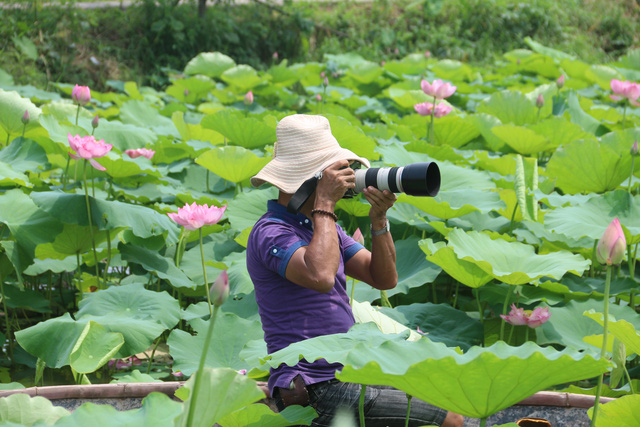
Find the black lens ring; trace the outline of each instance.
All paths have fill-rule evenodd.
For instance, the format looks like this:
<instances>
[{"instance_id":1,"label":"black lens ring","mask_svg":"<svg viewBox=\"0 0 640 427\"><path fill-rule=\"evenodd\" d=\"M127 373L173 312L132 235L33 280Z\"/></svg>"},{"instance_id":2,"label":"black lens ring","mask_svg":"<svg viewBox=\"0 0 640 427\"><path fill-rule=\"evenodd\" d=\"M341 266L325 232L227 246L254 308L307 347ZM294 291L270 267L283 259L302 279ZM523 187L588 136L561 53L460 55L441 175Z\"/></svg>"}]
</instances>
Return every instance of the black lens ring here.
<instances>
[{"instance_id":1,"label":"black lens ring","mask_svg":"<svg viewBox=\"0 0 640 427\"><path fill-rule=\"evenodd\" d=\"M396 176L399 169L399 167L391 167L389 171L388 178L388 182L389 190L393 193L398 193L400 192L397 186Z\"/></svg>"},{"instance_id":2,"label":"black lens ring","mask_svg":"<svg viewBox=\"0 0 640 427\"><path fill-rule=\"evenodd\" d=\"M380 168L370 168L366 170L365 181L365 188L367 188L370 186L377 188L377 176L379 169Z\"/></svg>"}]
</instances>

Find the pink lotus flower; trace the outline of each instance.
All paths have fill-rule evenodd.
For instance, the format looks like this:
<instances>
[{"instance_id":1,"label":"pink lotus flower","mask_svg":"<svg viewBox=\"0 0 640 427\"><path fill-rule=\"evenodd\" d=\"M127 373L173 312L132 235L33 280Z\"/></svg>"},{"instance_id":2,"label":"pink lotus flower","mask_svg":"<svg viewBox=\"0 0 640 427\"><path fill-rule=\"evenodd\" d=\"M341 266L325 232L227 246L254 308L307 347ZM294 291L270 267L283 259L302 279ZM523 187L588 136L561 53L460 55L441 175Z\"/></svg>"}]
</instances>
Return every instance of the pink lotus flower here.
<instances>
[{"instance_id":1,"label":"pink lotus flower","mask_svg":"<svg viewBox=\"0 0 640 427\"><path fill-rule=\"evenodd\" d=\"M445 116L449 114L453 109L451 106L444 103L441 103L436 105L434 114L435 118L440 118Z\"/></svg>"},{"instance_id":2,"label":"pink lotus flower","mask_svg":"<svg viewBox=\"0 0 640 427\"><path fill-rule=\"evenodd\" d=\"M108 363L108 367L112 369L121 370L126 369L133 366L141 365L142 361L134 355L129 358L123 359L111 359Z\"/></svg>"},{"instance_id":3,"label":"pink lotus flower","mask_svg":"<svg viewBox=\"0 0 640 427\"><path fill-rule=\"evenodd\" d=\"M430 116L432 112L435 118L439 118L443 117L447 115L452 111L452 107L444 103L437 104L434 108L433 103L425 102L424 103L416 104L415 103L414 108L421 116Z\"/></svg>"},{"instance_id":4,"label":"pink lotus flower","mask_svg":"<svg viewBox=\"0 0 640 427\"><path fill-rule=\"evenodd\" d=\"M28 124L30 120L30 115L28 110L25 110L25 112L22 117L21 120L24 125Z\"/></svg>"},{"instance_id":5,"label":"pink lotus flower","mask_svg":"<svg viewBox=\"0 0 640 427\"><path fill-rule=\"evenodd\" d=\"M210 297L212 305L218 307L222 305L225 302L229 295L229 279L227 271L223 270L216 279L210 289Z\"/></svg>"},{"instance_id":6,"label":"pink lotus flower","mask_svg":"<svg viewBox=\"0 0 640 427\"><path fill-rule=\"evenodd\" d=\"M107 170L94 159L106 155L112 148L112 144L107 144L102 140L96 141L93 135L81 137L78 135L73 136L68 132L68 139L70 146L77 154L68 153L74 159L81 159L89 160L90 164L95 168L102 171Z\"/></svg>"},{"instance_id":7,"label":"pink lotus flower","mask_svg":"<svg viewBox=\"0 0 640 427\"><path fill-rule=\"evenodd\" d=\"M528 318L528 326L532 328L536 328L540 326L546 322L550 317L549 307L536 307L530 314Z\"/></svg>"},{"instance_id":8,"label":"pink lotus flower","mask_svg":"<svg viewBox=\"0 0 640 427\"><path fill-rule=\"evenodd\" d=\"M640 103L637 102L638 98L640 98L640 85L634 82L625 81L621 81L616 79L612 79L610 83L611 88L615 95L610 95L611 100L620 101L624 99L628 99L631 105L640 106Z\"/></svg>"},{"instance_id":9,"label":"pink lotus flower","mask_svg":"<svg viewBox=\"0 0 640 427\"><path fill-rule=\"evenodd\" d=\"M76 84L72 92L72 99L76 105L86 105L91 99L90 90L88 86L80 86Z\"/></svg>"},{"instance_id":10,"label":"pink lotus flower","mask_svg":"<svg viewBox=\"0 0 640 427\"><path fill-rule=\"evenodd\" d=\"M433 108L433 104L428 102L422 102L424 103L415 104L414 107L417 113L423 116L429 116L432 114Z\"/></svg>"},{"instance_id":11,"label":"pink lotus flower","mask_svg":"<svg viewBox=\"0 0 640 427\"><path fill-rule=\"evenodd\" d=\"M542 94L539 94L536 100L536 107L538 108L542 108L544 105L544 98Z\"/></svg>"},{"instance_id":12,"label":"pink lotus flower","mask_svg":"<svg viewBox=\"0 0 640 427\"><path fill-rule=\"evenodd\" d=\"M247 374L247 370L245 369L241 369L236 372L241 375L245 375Z\"/></svg>"},{"instance_id":13,"label":"pink lotus flower","mask_svg":"<svg viewBox=\"0 0 640 427\"><path fill-rule=\"evenodd\" d=\"M154 156L155 152L154 150L150 150L145 148L140 148L138 149L129 149L124 151L125 154L132 158L137 158L141 156L150 159Z\"/></svg>"},{"instance_id":14,"label":"pink lotus flower","mask_svg":"<svg viewBox=\"0 0 640 427\"><path fill-rule=\"evenodd\" d=\"M626 240L618 218L615 218L606 229L597 246L596 257L599 263L605 265L619 265L624 258L626 249Z\"/></svg>"},{"instance_id":15,"label":"pink lotus flower","mask_svg":"<svg viewBox=\"0 0 640 427\"><path fill-rule=\"evenodd\" d=\"M180 371L175 371L177 372L172 372L172 375L175 377L182 377L185 375Z\"/></svg>"},{"instance_id":16,"label":"pink lotus flower","mask_svg":"<svg viewBox=\"0 0 640 427\"><path fill-rule=\"evenodd\" d=\"M563 75L561 75L556 81L557 88L560 89L564 86L565 82L565 76Z\"/></svg>"},{"instance_id":17,"label":"pink lotus flower","mask_svg":"<svg viewBox=\"0 0 640 427\"><path fill-rule=\"evenodd\" d=\"M536 328L546 322L550 317L550 313L548 307L538 307L533 310L525 310L522 308L518 308L513 303L509 315L500 315L501 318L511 325L526 325L532 328Z\"/></svg>"},{"instance_id":18,"label":"pink lotus flower","mask_svg":"<svg viewBox=\"0 0 640 427\"><path fill-rule=\"evenodd\" d=\"M421 81L421 88L424 93L437 99L443 99L448 97L452 95L456 91L457 87L452 85L448 82L444 82L440 79L436 79L433 83L429 83L426 79Z\"/></svg>"},{"instance_id":19,"label":"pink lotus flower","mask_svg":"<svg viewBox=\"0 0 640 427\"><path fill-rule=\"evenodd\" d=\"M364 245L365 241L361 231L358 227L353 236L353 238L354 240L362 245Z\"/></svg>"},{"instance_id":20,"label":"pink lotus flower","mask_svg":"<svg viewBox=\"0 0 640 427\"><path fill-rule=\"evenodd\" d=\"M500 315L500 317L508 323L512 325L527 325L527 316L523 308L517 308L514 303L511 306L512 308L508 315Z\"/></svg>"},{"instance_id":21,"label":"pink lotus flower","mask_svg":"<svg viewBox=\"0 0 640 427\"><path fill-rule=\"evenodd\" d=\"M248 92L247 92L244 98L244 104L247 106L253 104L254 100L254 96L251 90Z\"/></svg>"},{"instance_id":22,"label":"pink lotus flower","mask_svg":"<svg viewBox=\"0 0 640 427\"><path fill-rule=\"evenodd\" d=\"M430 51L428 50L424 52L425 59L426 58L430 58L432 55Z\"/></svg>"},{"instance_id":23,"label":"pink lotus flower","mask_svg":"<svg viewBox=\"0 0 640 427\"><path fill-rule=\"evenodd\" d=\"M179 208L177 213L168 213L169 217L178 224L183 226L188 230L195 230L200 228L205 225L212 225L217 223L222 217L227 206L219 207L213 206L209 207L207 204L201 205L197 205L195 202L191 205L186 204L181 208Z\"/></svg>"}]
</instances>

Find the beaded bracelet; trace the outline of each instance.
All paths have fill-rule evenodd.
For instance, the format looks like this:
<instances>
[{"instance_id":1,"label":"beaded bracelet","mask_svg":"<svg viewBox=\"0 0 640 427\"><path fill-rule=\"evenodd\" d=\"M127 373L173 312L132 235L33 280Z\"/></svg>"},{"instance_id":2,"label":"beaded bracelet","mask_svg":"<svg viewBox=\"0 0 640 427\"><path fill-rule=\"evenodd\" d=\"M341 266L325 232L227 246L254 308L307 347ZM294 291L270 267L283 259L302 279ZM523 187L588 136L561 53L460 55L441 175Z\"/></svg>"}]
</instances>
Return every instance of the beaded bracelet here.
<instances>
[{"instance_id":1,"label":"beaded bracelet","mask_svg":"<svg viewBox=\"0 0 640 427\"><path fill-rule=\"evenodd\" d=\"M334 221L335 222L337 223L338 219L337 215L335 213L319 209L313 209L311 212L311 216L314 216L316 213L331 217Z\"/></svg>"}]
</instances>

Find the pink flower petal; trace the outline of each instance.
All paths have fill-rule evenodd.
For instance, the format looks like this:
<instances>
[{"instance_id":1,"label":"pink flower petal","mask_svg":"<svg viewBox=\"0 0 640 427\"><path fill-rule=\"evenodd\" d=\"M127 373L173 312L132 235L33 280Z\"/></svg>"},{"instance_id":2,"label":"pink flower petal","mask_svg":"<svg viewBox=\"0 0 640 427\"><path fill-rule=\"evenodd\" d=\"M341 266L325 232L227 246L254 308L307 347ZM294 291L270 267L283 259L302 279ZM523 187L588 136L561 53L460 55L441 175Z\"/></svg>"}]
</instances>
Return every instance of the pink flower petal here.
<instances>
[{"instance_id":1,"label":"pink flower petal","mask_svg":"<svg viewBox=\"0 0 640 427\"><path fill-rule=\"evenodd\" d=\"M106 171L106 168L105 168L96 161L95 159L91 158L90 157L89 161L92 166L96 169L102 171Z\"/></svg>"}]
</instances>

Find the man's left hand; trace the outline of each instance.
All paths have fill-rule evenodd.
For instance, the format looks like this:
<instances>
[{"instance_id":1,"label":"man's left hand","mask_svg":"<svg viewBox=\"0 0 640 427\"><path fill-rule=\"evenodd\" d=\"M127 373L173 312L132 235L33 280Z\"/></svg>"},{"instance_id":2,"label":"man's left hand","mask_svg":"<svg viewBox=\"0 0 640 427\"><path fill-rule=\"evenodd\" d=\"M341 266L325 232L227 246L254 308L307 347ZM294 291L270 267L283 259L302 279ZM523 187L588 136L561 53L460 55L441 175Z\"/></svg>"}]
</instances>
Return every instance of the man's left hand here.
<instances>
[{"instance_id":1,"label":"man's left hand","mask_svg":"<svg viewBox=\"0 0 640 427\"><path fill-rule=\"evenodd\" d=\"M368 186L362 192L371 205L369 215L372 226L375 229L383 228L386 224L386 213L389 208L391 208L397 199L396 195L388 190L381 191L371 186Z\"/></svg>"}]
</instances>

